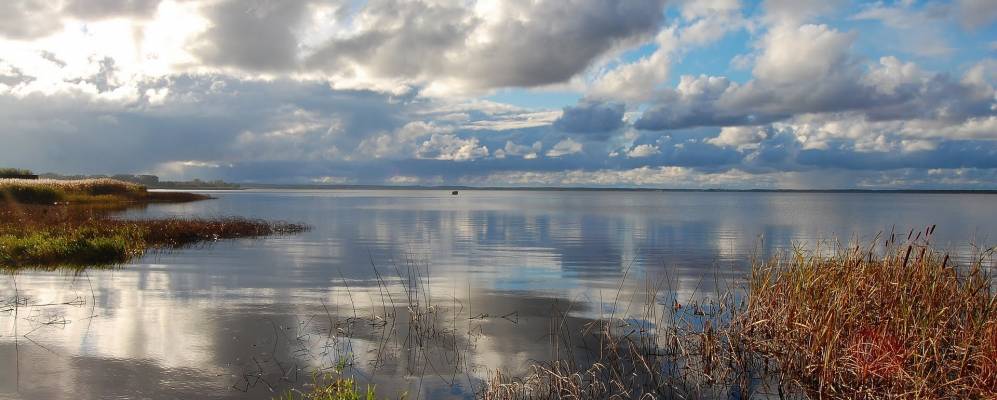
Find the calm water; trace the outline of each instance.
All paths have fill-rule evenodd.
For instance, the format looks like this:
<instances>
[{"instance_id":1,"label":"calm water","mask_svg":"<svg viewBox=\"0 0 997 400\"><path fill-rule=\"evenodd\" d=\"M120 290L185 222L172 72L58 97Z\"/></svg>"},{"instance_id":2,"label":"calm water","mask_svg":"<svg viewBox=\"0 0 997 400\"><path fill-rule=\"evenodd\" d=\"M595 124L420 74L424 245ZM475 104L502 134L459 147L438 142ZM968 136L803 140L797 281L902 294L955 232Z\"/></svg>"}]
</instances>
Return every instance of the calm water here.
<instances>
[{"instance_id":1,"label":"calm water","mask_svg":"<svg viewBox=\"0 0 997 400\"><path fill-rule=\"evenodd\" d=\"M552 309L566 310L579 322L601 314L627 272L627 289L650 277L665 277L677 297L708 296L716 281L737 280L752 254L766 255L796 243L812 244L831 237L869 241L878 233L939 224L934 241L940 246L968 255L972 243L997 243L997 196L954 194L841 194L462 191L458 197L443 191L361 191L247 191L214 193L218 200L179 205L158 205L128 212L128 216L246 216L308 223L314 229L301 235L227 241L169 253L152 254L116 270L92 270L77 276L33 271L0 277L0 295L8 305L18 298L17 312L0 308L0 398L75 399L102 398L270 398L278 392L308 384L311 372L341 364L362 381L376 383L380 395L408 394L408 398L466 397L495 369L521 374L530 360L550 359L552 348L546 335ZM456 311L437 320L439 341L426 345L413 338L411 323L371 319L416 298L422 306Z\"/></svg>"}]
</instances>

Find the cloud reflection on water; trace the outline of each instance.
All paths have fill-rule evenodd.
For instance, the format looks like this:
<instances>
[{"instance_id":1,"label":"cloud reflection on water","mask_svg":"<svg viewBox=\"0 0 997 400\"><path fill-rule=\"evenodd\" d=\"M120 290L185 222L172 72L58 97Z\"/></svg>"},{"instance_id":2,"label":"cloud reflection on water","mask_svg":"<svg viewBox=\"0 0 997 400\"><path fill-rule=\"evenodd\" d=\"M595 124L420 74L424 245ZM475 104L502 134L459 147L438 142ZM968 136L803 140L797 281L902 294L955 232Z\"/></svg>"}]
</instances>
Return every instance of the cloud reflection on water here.
<instances>
[{"instance_id":1,"label":"cloud reflection on water","mask_svg":"<svg viewBox=\"0 0 997 400\"><path fill-rule=\"evenodd\" d=\"M607 311L626 268L633 263L622 298L628 298L644 279L668 277L678 298L713 293L715 282L739 277L750 254L768 255L793 243L837 236L865 240L897 223L899 231L940 222L936 243L963 252L970 241L992 235L997 217L991 195L572 192L504 192L464 191L457 197L443 191L248 191L218 194L219 200L191 204L155 206L130 212L137 215L237 215L306 222L315 228L301 235L217 242L209 246L151 255L117 270L90 270L85 277L48 272L23 272L0 280L0 294L13 300L15 279L19 298L28 298L28 306L19 308L16 326L11 312L0 312L0 396L18 398L100 398L109 396L271 398L267 383L248 384L247 375L260 374L276 390L308 383L307 370L335 365L344 351L356 359L355 373L378 384L379 393L467 396L470 386L498 368L521 374L529 361L550 358L552 348L547 333L553 308L571 309L571 324L579 326ZM458 351L444 345L421 348L406 341L407 319L400 318L387 342L376 328L359 329L347 343L328 344L329 317L339 322L356 312L365 317L381 314L386 307L372 261L400 308L411 268L417 269L425 295L443 309L458 310L460 315L440 317ZM462 367L448 378L446 362L461 357Z\"/></svg>"}]
</instances>

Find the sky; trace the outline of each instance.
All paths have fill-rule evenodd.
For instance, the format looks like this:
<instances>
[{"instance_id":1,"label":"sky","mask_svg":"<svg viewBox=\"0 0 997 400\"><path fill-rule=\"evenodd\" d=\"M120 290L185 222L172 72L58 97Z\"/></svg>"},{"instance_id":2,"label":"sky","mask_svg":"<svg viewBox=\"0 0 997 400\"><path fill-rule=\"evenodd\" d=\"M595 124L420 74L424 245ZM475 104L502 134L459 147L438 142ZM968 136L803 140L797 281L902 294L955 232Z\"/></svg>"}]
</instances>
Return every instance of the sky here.
<instances>
[{"instance_id":1,"label":"sky","mask_svg":"<svg viewBox=\"0 0 997 400\"><path fill-rule=\"evenodd\" d=\"M0 7L0 165L68 174L150 173L166 179L220 179L239 182L414 185L835 189L997 189L997 0L858 2L839 0L369 0L3 0Z\"/></svg>"}]
</instances>

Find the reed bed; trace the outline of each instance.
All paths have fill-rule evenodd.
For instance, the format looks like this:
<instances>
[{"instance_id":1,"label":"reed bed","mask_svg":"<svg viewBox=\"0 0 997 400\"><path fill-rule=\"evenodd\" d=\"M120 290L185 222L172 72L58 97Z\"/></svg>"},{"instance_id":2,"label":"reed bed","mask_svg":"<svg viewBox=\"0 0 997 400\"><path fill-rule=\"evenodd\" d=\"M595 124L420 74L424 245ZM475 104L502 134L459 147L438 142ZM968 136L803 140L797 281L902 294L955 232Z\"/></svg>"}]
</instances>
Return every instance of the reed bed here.
<instances>
[{"instance_id":1,"label":"reed bed","mask_svg":"<svg viewBox=\"0 0 997 400\"><path fill-rule=\"evenodd\" d=\"M201 200L211 198L205 195L182 192L150 192L142 185L111 179L58 180L48 179L33 180L27 179L0 179L0 201L27 204L82 203L137 202L177 202Z\"/></svg>"},{"instance_id":2,"label":"reed bed","mask_svg":"<svg viewBox=\"0 0 997 400\"><path fill-rule=\"evenodd\" d=\"M800 248L754 264L745 287L732 286L699 303L682 303L671 293L647 282L642 309L636 315L601 318L574 332L563 329L565 315L554 316L552 336L564 344L583 342L568 354L555 355L551 361L534 363L527 377L511 377L497 371L481 392L483 399L571 399L774 398L884 399L888 398L981 399L997 398L997 299L988 270L995 249L981 249L967 265L957 265L946 253L932 249L929 240L934 226L922 232L910 232L906 240L892 234L888 240L863 246L826 245L808 249Z\"/></svg>"},{"instance_id":3,"label":"reed bed","mask_svg":"<svg viewBox=\"0 0 997 400\"><path fill-rule=\"evenodd\" d=\"M0 267L11 270L26 267L54 268L68 266L81 267L123 263L151 249L177 248L197 243L222 239L294 233L307 229L303 225L238 218L176 218L152 220L122 220L109 217L112 212L124 210L129 206L160 202L185 202L209 199L205 195L183 192L148 192L145 187L137 184L109 179L57 180L0 179Z\"/></svg>"},{"instance_id":4,"label":"reed bed","mask_svg":"<svg viewBox=\"0 0 997 400\"><path fill-rule=\"evenodd\" d=\"M9 168L5 167L0 169L0 178L9 178L27 176L33 175L35 173L31 170L27 169L13 168Z\"/></svg>"},{"instance_id":5,"label":"reed bed","mask_svg":"<svg viewBox=\"0 0 997 400\"><path fill-rule=\"evenodd\" d=\"M982 250L970 265L958 266L945 254L931 248L927 239L934 227L908 235L909 241L899 242L894 234L880 245L834 249L834 257L820 257L799 249L785 258L773 259L754 268L750 282L750 299L746 311L732 328L740 331L746 347L778 364L785 377L813 398L997 398L997 305L992 281L985 268L994 250Z\"/></svg>"}]
</instances>

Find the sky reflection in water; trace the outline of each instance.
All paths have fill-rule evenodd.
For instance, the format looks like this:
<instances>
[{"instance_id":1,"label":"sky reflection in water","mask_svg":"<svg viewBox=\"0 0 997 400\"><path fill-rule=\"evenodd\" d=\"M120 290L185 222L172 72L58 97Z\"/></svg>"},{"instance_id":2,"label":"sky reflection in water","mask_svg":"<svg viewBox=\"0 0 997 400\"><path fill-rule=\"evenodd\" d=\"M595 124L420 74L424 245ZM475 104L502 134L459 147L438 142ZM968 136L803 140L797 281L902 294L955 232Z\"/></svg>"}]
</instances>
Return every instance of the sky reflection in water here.
<instances>
[{"instance_id":1,"label":"sky reflection in water","mask_svg":"<svg viewBox=\"0 0 997 400\"><path fill-rule=\"evenodd\" d=\"M572 310L569 324L578 326L606 311L627 267L632 264L625 297L646 277L668 277L678 298L712 292L715 279L738 279L752 254L768 255L795 242L811 243L831 237L869 241L878 233L940 224L934 240L941 247L968 254L971 242L991 245L997 231L997 197L984 195L890 194L712 193L463 191L455 197L446 191L248 191L216 193L218 200L180 205L158 205L128 212L128 216L232 215L310 223L315 229L300 235L228 241L169 253L152 254L116 270L91 270L80 276L46 272L24 272L1 279L0 291L7 304L16 295L28 304L18 308L17 324L11 311L0 314L0 398L270 398L278 391L309 382L308 371L336 364L345 353L352 357L358 377L375 383L382 396L407 391L410 398L466 397L472 386L497 368L521 374L530 360L549 359L552 351L547 333L552 308ZM353 325L352 340L330 340L329 321L379 314L392 305L385 303L372 262L400 307L408 293L443 310L457 310L459 315L440 315L438 341L427 347L412 346L409 322L401 318L387 329L363 323Z\"/></svg>"}]
</instances>

